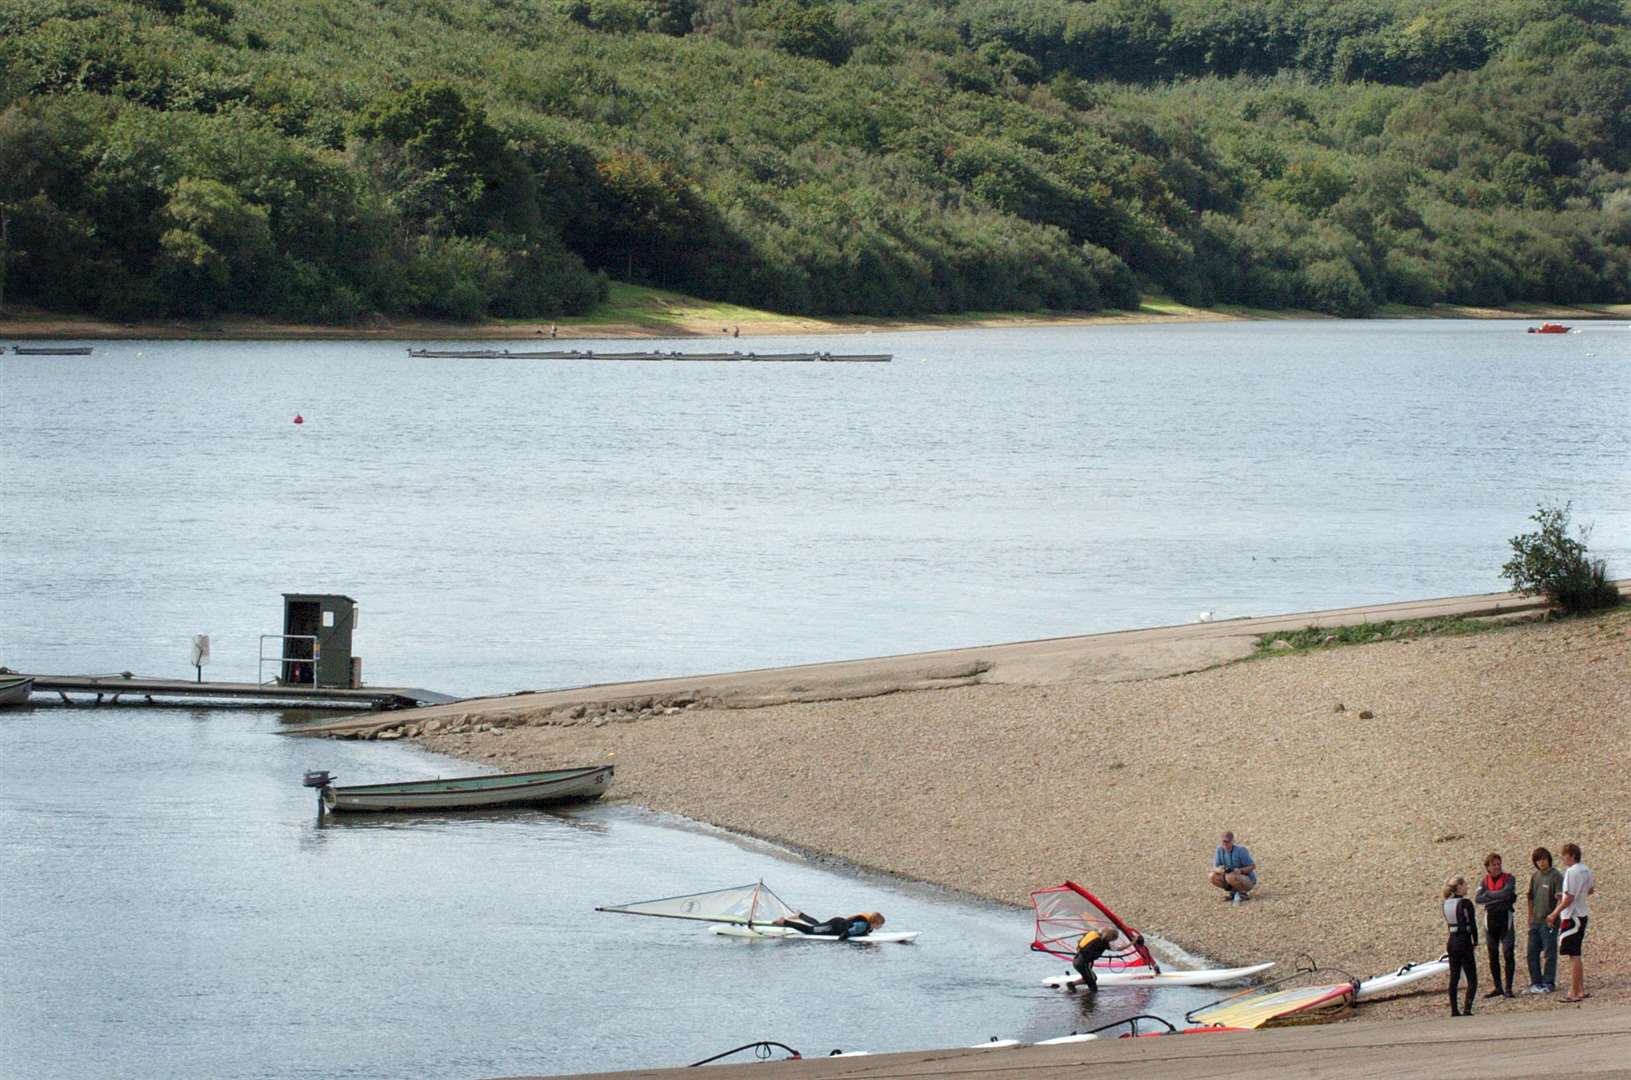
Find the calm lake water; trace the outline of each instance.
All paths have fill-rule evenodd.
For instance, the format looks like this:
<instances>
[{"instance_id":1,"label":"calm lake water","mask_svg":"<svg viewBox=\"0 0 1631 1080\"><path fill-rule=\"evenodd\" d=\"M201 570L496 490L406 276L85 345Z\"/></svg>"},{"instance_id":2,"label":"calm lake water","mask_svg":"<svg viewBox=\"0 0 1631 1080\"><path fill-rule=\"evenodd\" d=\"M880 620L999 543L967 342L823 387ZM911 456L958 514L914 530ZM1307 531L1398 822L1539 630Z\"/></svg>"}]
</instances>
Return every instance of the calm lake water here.
<instances>
[{"instance_id":1,"label":"calm lake water","mask_svg":"<svg viewBox=\"0 0 1631 1080\"><path fill-rule=\"evenodd\" d=\"M896 352L893 365L644 364L410 359L390 343L106 343L89 358L0 358L0 663L19 670L184 675L191 634L212 634L211 678L255 679L259 635L279 630L282 591L345 592L361 602L357 647L368 681L468 694L864 656L1189 621L1206 608L1221 618L1500 589L1499 567L1537 501L1569 500L1618 575L1631 574L1631 334L1622 322L1539 339L1512 322L1271 323L904 334L731 343L738 349ZM36 708L0 717L0 1076L479 1076L685 1063L760 1037L814 1052L958 1045L997 1035L1040 1039L1150 1008L1172 1017L1214 994L1104 994L1093 1011L1037 985L1058 964L1029 955L1025 915L844 871L625 808L319 825L299 772L327 767L351 782L470 771L407 747L283 740L271 712ZM759 879L809 911L876 906L925 935L914 947L769 946L724 941L685 924L593 914L592 906ZM1086 871L1061 865L1045 884Z\"/></svg>"},{"instance_id":2,"label":"calm lake water","mask_svg":"<svg viewBox=\"0 0 1631 1080\"><path fill-rule=\"evenodd\" d=\"M1537 338L1516 322L1334 321L892 334L732 343L736 348L893 350L893 365L671 364L410 359L391 343L102 343L92 357L3 359L0 661L21 669L185 674L190 635L211 632L213 678L253 678L260 634L279 630L282 591L342 591L361 602L358 647L368 681L466 694L855 657L1190 621L1209 608L1221 618L1500 589L1499 567L1537 500L1574 500L1577 520L1596 524L1592 547L1631 574L1631 336L1623 324L1587 323L1579 334Z\"/></svg>"}]
</instances>

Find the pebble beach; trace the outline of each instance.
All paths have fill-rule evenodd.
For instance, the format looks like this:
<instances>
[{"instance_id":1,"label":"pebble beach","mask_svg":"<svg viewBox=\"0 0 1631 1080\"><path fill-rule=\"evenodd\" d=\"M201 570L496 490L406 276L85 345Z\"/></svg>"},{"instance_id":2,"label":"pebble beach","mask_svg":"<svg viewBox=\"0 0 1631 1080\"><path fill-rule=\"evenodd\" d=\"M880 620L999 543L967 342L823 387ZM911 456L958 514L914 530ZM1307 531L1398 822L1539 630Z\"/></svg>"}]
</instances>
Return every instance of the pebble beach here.
<instances>
[{"instance_id":1,"label":"pebble beach","mask_svg":"<svg viewBox=\"0 0 1631 1080\"><path fill-rule=\"evenodd\" d=\"M1066 668L1031 682L975 682L854 697L731 707L694 700L682 708L576 709L541 721L512 705L505 724L416 734L426 747L508 771L612 760L618 765L613 798L787 844L810 853L1023 906L1031 889L1072 879L1093 890L1139 929L1224 966L1271 960L1288 967L1303 955L1361 978L1442 953L1439 887L1452 871L1474 880L1486 852L1499 851L1525 888L1531 848L1577 841L1599 881L1586 950L1588 1006L1631 1002L1631 943L1623 888L1631 863L1631 609L1590 618L1503 626L1468 635L1393 640L1221 662L1181 674L1143 674L1134 655L1114 673ZM1233 905L1205 882L1218 832L1231 828L1260 865L1260 886L1247 904ZM1430 990L1363 1007L1361 1018L1421 1016L1444 1009L1436 980ZM1565 1008L1560 995L1523 995L1483 1004L1501 1010ZM1517 986L1528 986L1520 928ZM1063 963L1038 956L1038 980ZM1480 949L1480 985L1490 984Z\"/></svg>"}]
</instances>

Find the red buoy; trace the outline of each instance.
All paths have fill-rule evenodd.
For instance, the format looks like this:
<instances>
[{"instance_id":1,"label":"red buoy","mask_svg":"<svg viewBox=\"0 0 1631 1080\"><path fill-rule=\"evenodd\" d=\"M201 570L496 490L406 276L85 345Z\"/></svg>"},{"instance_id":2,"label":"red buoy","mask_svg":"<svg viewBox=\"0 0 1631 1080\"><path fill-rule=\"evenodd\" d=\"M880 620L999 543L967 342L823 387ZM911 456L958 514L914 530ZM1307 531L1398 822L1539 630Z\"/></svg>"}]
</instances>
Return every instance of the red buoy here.
<instances>
[{"instance_id":1,"label":"red buoy","mask_svg":"<svg viewBox=\"0 0 1631 1080\"><path fill-rule=\"evenodd\" d=\"M293 423L297 425L303 424L304 422L303 415L298 414L293 418Z\"/></svg>"}]
</instances>

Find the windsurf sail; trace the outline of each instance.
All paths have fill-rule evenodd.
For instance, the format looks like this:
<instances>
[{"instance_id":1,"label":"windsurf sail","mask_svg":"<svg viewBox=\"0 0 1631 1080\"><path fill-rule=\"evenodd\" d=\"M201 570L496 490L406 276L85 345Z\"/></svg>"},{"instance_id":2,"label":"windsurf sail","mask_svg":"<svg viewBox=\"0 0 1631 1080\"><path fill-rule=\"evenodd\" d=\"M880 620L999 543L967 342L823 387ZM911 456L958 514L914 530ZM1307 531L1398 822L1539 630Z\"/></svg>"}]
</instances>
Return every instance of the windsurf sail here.
<instances>
[{"instance_id":1,"label":"windsurf sail","mask_svg":"<svg viewBox=\"0 0 1631 1080\"><path fill-rule=\"evenodd\" d=\"M1069 880L1058 886L1033 891L1031 895L1036 917L1035 939L1030 948L1067 959L1075 957L1078 939L1090 931L1119 930L1121 935L1114 948L1106 952L1095 964L1095 969L1108 971L1139 970L1157 973L1161 970L1141 938L1135 943L1137 933L1089 891Z\"/></svg>"},{"instance_id":2,"label":"windsurf sail","mask_svg":"<svg viewBox=\"0 0 1631 1080\"><path fill-rule=\"evenodd\" d=\"M601 906L594 909L599 911L742 925L767 924L778 918L790 917L799 914L760 881L742 886L617 905Z\"/></svg>"}]
</instances>

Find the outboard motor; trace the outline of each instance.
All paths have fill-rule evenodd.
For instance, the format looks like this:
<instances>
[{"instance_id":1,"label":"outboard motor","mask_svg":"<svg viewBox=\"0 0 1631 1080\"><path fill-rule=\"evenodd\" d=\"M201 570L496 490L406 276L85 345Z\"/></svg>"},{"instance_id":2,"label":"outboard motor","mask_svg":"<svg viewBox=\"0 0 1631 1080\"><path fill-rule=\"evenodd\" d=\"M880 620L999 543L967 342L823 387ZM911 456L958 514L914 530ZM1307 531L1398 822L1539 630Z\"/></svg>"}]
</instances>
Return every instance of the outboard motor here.
<instances>
[{"instance_id":1,"label":"outboard motor","mask_svg":"<svg viewBox=\"0 0 1631 1080\"><path fill-rule=\"evenodd\" d=\"M318 800L317 813L318 824L322 825L324 814L324 794L335 777L327 770L309 770L304 773L302 782L305 787L317 789Z\"/></svg>"}]
</instances>

